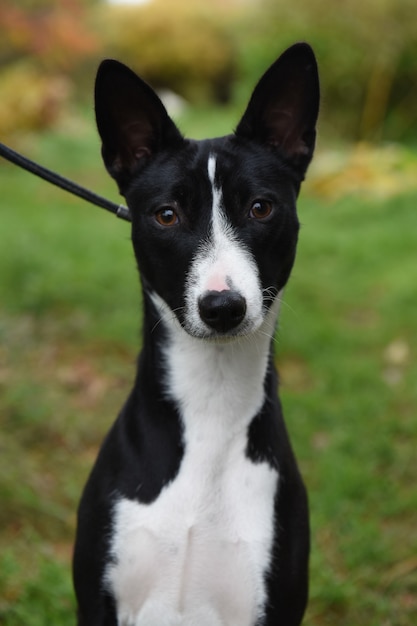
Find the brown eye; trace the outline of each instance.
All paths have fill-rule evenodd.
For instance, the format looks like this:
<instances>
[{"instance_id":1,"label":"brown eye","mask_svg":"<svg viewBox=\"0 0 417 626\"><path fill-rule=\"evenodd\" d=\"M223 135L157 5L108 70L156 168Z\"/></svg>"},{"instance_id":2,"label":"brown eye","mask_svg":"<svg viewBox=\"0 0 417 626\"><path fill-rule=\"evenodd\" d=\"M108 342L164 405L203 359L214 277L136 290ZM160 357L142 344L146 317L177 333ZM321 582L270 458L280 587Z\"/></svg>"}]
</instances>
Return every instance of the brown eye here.
<instances>
[{"instance_id":1,"label":"brown eye","mask_svg":"<svg viewBox=\"0 0 417 626\"><path fill-rule=\"evenodd\" d=\"M249 217L255 219L260 220L268 218L272 212L272 205L270 202L262 200L258 200L253 203L249 212Z\"/></svg>"},{"instance_id":2,"label":"brown eye","mask_svg":"<svg viewBox=\"0 0 417 626\"><path fill-rule=\"evenodd\" d=\"M171 227L176 225L179 223L179 219L177 213L172 207L166 206L158 210L155 214L155 218L158 223L162 226L167 227Z\"/></svg>"}]
</instances>

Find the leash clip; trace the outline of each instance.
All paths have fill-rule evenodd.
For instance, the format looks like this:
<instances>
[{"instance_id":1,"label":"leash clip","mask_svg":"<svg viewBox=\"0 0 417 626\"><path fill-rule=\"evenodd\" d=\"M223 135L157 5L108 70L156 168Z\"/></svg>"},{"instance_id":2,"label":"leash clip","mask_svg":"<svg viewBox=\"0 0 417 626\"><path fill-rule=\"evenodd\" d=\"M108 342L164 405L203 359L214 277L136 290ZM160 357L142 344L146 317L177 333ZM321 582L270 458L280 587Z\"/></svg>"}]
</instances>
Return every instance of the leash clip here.
<instances>
[{"instance_id":1,"label":"leash clip","mask_svg":"<svg viewBox=\"0 0 417 626\"><path fill-rule=\"evenodd\" d=\"M124 220L132 222L131 221L131 215L129 209L123 205L119 205L116 212L116 216Z\"/></svg>"}]
</instances>

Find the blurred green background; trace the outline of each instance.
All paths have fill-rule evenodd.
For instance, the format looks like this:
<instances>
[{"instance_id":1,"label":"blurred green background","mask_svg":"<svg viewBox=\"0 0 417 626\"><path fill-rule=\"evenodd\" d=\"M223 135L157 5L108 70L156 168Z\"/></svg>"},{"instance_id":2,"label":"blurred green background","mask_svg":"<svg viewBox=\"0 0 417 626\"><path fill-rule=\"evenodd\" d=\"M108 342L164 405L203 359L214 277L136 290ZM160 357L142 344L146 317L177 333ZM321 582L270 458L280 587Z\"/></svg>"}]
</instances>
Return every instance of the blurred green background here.
<instances>
[{"instance_id":1,"label":"blurred green background","mask_svg":"<svg viewBox=\"0 0 417 626\"><path fill-rule=\"evenodd\" d=\"M115 57L131 66L159 90L183 132L193 137L226 134L236 125L257 79L286 46L302 39L312 44L318 57L323 95L317 152L300 199L299 210L302 228L297 261L285 298L277 341L277 362L287 423L309 492L312 521L311 597L305 625L415 626L417 617L417 364L416 310L417 306L417 23L414 0L279 1L268 0L152 1L139 5L111 4L98 0L23 0L0 4L0 140L37 161L116 201L116 187L103 171L91 99L96 68L101 58ZM140 296L127 225L0 160L0 624L7 626L73 625L74 607L70 568L77 502L100 443L130 388L140 341Z\"/></svg>"}]
</instances>

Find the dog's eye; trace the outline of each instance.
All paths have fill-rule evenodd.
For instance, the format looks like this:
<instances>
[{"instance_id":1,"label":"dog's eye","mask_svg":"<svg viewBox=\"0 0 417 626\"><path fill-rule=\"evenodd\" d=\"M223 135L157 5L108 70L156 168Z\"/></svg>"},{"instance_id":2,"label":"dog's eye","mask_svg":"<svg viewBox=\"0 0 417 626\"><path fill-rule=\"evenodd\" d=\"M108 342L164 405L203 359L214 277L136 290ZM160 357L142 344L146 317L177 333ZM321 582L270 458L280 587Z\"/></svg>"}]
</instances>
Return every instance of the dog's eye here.
<instances>
[{"instance_id":1,"label":"dog's eye","mask_svg":"<svg viewBox=\"0 0 417 626\"><path fill-rule=\"evenodd\" d=\"M155 214L155 218L158 223L162 226L167 227L171 227L176 225L180 222L177 214L175 210L170 206L166 206L159 209Z\"/></svg>"},{"instance_id":2,"label":"dog's eye","mask_svg":"<svg viewBox=\"0 0 417 626\"><path fill-rule=\"evenodd\" d=\"M261 220L268 218L272 212L272 205L270 202L263 200L258 200L253 203L249 212L249 217L254 219Z\"/></svg>"}]
</instances>

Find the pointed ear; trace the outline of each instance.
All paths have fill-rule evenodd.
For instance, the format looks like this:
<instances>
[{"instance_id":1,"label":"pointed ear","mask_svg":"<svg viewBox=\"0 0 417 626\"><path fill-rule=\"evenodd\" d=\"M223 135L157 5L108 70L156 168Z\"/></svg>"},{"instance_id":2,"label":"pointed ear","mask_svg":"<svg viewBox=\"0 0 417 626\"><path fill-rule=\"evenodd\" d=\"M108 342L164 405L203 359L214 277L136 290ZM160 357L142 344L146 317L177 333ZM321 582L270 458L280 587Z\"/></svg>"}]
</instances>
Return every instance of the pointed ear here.
<instances>
[{"instance_id":1,"label":"pointed ear","mask_svg":"<svg viewBox=\"0 0 417 626\"><path fill-rule=\"evenodd\" d=\"M178 129L169 117L163 104L152 88L126 66L114 60L107 60L102 62L98 70L95 86L95 106L97 126L102 142L102 154L107 170L117 182L122 193L140 163L146 161L162 148L181 144L183 139Z\"/></svg>"},{"instance_id":2,"label":"pointed ear","mask_svg":"<svg viewBox=\"0 0 417 626\"><path fill-rule=\"evenodd\" d=\"M261 78L253 93L245 113L236 130L236 135L276 148L298 169L303 176L313 155L316 133L315 129L319 105L319 83L317 66L314 54L309 44L297 44L286 50Z\"/></svg>"}]
</instances>

